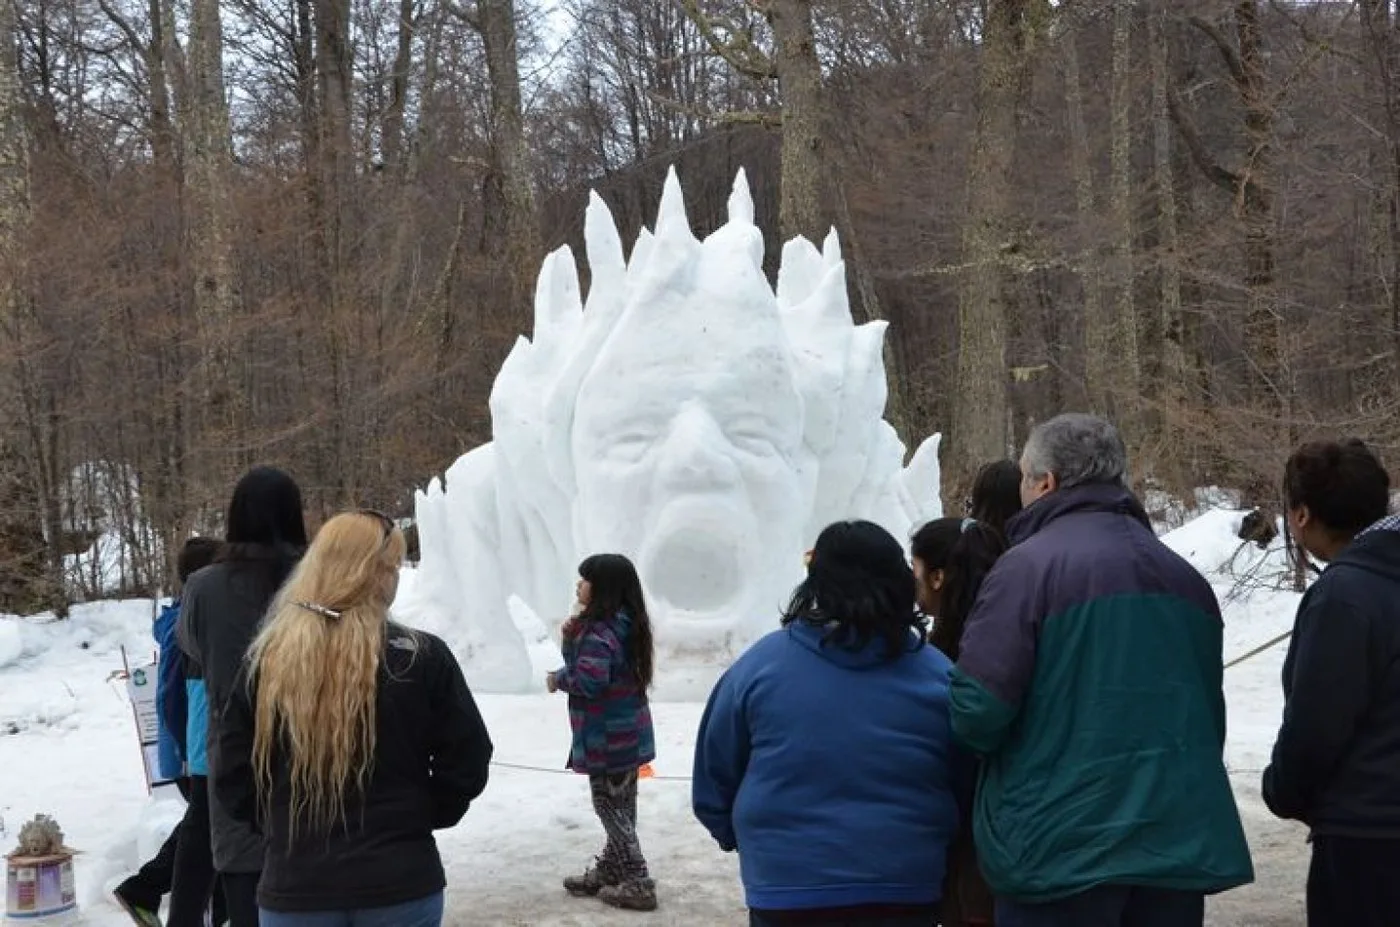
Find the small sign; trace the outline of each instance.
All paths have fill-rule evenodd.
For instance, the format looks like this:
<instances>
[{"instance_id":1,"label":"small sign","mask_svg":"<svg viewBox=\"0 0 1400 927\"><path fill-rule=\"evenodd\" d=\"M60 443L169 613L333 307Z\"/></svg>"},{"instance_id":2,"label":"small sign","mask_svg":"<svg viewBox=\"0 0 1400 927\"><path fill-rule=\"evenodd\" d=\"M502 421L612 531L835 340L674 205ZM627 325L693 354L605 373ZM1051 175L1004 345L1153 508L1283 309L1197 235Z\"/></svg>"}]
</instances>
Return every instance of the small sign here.
<instances>
[{"instance_id":1,"label":"small sign","mask_svg":"<svg viewBox=\"0 0 1400 927\"><path fill-rule=\"evenodd\" d=\"M129 699L132 705L148 788L153 789L174 781L160 776L159 751L159 719L157 697L158 662L128 669L126 682Z\"/></svg>"}]
</instances>

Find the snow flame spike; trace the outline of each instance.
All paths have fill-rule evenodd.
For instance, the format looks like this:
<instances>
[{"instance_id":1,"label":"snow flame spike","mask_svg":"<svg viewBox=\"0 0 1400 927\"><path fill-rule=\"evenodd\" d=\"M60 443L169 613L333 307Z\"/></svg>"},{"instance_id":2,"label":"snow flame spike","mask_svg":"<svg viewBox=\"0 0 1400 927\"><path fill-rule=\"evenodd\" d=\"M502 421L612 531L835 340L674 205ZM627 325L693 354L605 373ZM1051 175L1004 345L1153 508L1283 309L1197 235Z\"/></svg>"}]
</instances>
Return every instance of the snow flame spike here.
<instances>
[{"instance_id":1,"label":"snow flame spike","mask_svg":"<svg viewBox=\"0 0 1400 927\"><path fill-rule=\"evenodd\" d=\"M843 261L842 248L838 231L833 227L829 232L823 244L822 253L824 263L829 267L833 267Z\"/></svg>"},{"instance_id":2,"label":"snow flame spike","mask_svg":"<svg viewBox=\"0 0 1400 927\"><path fill-rule=\"evenodd\" d=\"M683 191L677 174L673 166L668 172L658 213L655 231L655 235L658 240L665 240L669 243L674 242L695 243L686 212Z\"/></svg>"},{"instance_id":3,"label":"snow flame spike","mask_svg":"<svg viewBox=\"0 0 1400 927\"><path fill-rule=\"evenodd\" d=\"M571 330L577 324L582 308L579 291L578 274L571 249L566 245L547 255L538 277L534 307L534 332L536 342L554 333Z\"/></svg>"},{"instance_id":4,"label":"snow flame spike","mask_svg":"<svg viewBox=\"0 0 1400 927\"><path fill-rule=\"evenodd\" d=\"M728 215L730 223L749 225L754 224L755 210L751 190L746 178L746 171L741 167L736 176L728 202Z\"/></svg>"},{"instance_id":5,"label":"snow flame spike","mask_svg":"<svg viewBox=\"0 0 1400 927\"><path fill-rule=\"evenodd\" d=\"M586 305L590 308L610 302L618 302L622 299L626 268L621 240L614 218L605 201L595 192L591 192L585 218L586 253L591 279Z\"/></svg>"}]
</instances>

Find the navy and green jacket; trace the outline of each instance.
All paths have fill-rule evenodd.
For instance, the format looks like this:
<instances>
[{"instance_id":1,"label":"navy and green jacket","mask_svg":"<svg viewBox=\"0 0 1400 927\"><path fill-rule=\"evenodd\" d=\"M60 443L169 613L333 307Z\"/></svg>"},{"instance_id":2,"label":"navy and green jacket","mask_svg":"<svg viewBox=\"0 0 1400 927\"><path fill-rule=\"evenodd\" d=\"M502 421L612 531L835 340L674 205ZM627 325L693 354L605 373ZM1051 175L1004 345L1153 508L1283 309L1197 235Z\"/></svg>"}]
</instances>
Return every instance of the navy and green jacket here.
<instances>
[{"instance_id":1,"label":"navy and green jacket","mask_svg":"<svg viewBox=\"0 0 1400 927\"><path fill-rule=\"evenodd\" d=\"M1270 765L1263 777L1263 797L1274 814L1306 823L1317 836L1393 840L1400 837L1400 515L1384 520L1358 536L1323 573L1301 601L1283 673L1284 715Z\"/></svg>"},{"instance_id":2,"label":"navy and green jacket","mask_svg":"<svg viewBox=\"0 0 1400 927\"><path fill-rule=\"evenodd\" d=\"M1156 538L1140 505L1127 489L1116 485L1087 485L1051 493L1023 511L1007 527L1014 545L988 575L967 625L950 688L954 736L985 758L974 810L974 832L983 872L997 895L1032 903L1062 899L1102 884L1128 885L1213 893L1251 882L1253 875L1247 844L1224 765L1225 709L1222 687L1222 619L1213 591L1201 575Z\"/></svg>"}]
</instances>

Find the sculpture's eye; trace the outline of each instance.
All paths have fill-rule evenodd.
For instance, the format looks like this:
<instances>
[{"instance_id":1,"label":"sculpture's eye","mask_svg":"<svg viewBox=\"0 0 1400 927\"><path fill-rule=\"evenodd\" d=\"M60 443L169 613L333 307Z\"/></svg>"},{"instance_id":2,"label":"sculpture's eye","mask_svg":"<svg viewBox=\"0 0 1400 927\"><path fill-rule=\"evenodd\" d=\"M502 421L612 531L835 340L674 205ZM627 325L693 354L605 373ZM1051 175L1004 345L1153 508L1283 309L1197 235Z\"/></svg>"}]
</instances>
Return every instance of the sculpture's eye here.
<instances>
[{"instance_id":1,"label":"sculpture's eye","mask_svg":"<svg viewBox=\"0 0 1400 927\"><path fill-rule=\"evenodd\" d=\"M728 433L731 443L738 449L755 455L766 455L775 452L777 446L774 442L772 429L763 427L757 422L745 422L731 428Z\"/></svg>"},{"instance_id":2,"label":"sculpture's eye","mask_svg":"<svg viewBox=\"0 0 1400 927\"><path fill-rule=\"evenodd\" d=\"M654 444L654 434L638 429L629 429L618 435L607 447L604 453L608 459L618 462L627 463L636 463L642 459Z\"/></svg>"}]
</instances>

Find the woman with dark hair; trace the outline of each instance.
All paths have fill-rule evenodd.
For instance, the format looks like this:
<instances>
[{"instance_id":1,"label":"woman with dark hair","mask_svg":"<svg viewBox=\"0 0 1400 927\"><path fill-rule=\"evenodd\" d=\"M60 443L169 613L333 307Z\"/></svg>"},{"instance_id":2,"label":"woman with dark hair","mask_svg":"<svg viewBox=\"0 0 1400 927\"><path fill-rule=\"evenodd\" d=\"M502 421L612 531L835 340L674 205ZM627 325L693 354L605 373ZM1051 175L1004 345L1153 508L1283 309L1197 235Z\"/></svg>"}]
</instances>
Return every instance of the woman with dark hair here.
<instances>
[{"instance_id":1,"label":"woman with dark hair","mask_svg":"<svg viewBox=\"0 0 1400 927\"><path fill-rule=\"evenodd\" d=\"M1277 816L1304 822L1311 830L1312 860L1306 892L1309 927L1376 927L1393 924L1400 907L1400 789L1400 516L1387 516L1391 483L1381 462L1362 442L1355 441L1306 443L1287 461L1283 490L1289 534L1306 553L1329 564L1301 601L1283 671L1284 717L1263 783L1264 800Z\"/></svg>"},{"instance_id":2,"label":"woman with dark hair","mask_svg":"<svg viewBox=\"0 0 1400 927\"><path fill-rule=\"evenodd\" d=\"M985 525L989 526L1005 537L1007 522L1022 510L1020 490L1022 475L1019 464L1012 460L1006 459L989 463L980 468L974 482L971 496L968 501L966 515Z\"/></svg>"},{"instance_id":3,"label":"woman with dark hair","mask_svg":"<svg viewBox=\"0 0 1400 927\"><path fill-rule=\"evenodd\" d=\"M1001 532L973 518L943 518L924 524L912 536L911 549L918 605L934 622L929 641L954 662L958 659L963 631L984 580L1008 545ZM972 795L970 791L959 796L961 803L961 823L949 857L940 916L941 927L970 927L993 924L994 899L978 865L971 824Z\"/></svg>"},{"instance_id":4,"label":"woman with dark hair","mask_svg":"<svg viewBox=\"0 0 1400 927\"><path fill-rule=\"evenodd\" d=\"M974 518L944 518L926 523L912 537L911 548L918 603L923 612L935 621L929 640L953 661L957 661L963 629L984 579L1008 545L1002 532Z\"/></svg>"},{"instance_id":5,"label":"woman with dark hair","mask_svg":"<svg viewBox=\"0 0 1400 927\"><path fill-rule=\"evenodd\" d=\"M614 908L649 911L657 907L656 891L637 836L637 797L639 769L655 758L655 741L647 694L653 678L653 637L640 580L633 563L619 554L600 554L581 562L577 587L578 612L562 629L564 666L546 677L547 691L567 693L573 741L567 768L589 777L593 805L607 835L606 845L594 864L581 875L564 879L564 888L574 896L595 897Z\"/></svg>"},{"instance_id":6,"label":"woman with dark hair","mask_svg":"<svg viewBox=\"0 0 1400 927\"><path fill-rule=\"evenodd\" d=\"M763 638L730 667L713 690L696 739L693 810L724 851L738 851L751 925L832 923L893 927L934 924L941 894L947 850L957 827L956 781L967 768L952 744L948 702L949 658L924 643L925 625L915 610L915 582L899 542L876 524L856 521L833 524L821 533L778 631Z\"/></svg>"},{"instance_id":7,"label":"woman with dark hair","mask_svg":"<svg viewBox=\"0 0 1400 927\"><path fill-rule=\"evenodd\" d=\"M207 778L218 773L218 721L264 613L308 546L299 488L289 475L272 467L258 467L248 472L236 485L228 510L225 538L214 564L196 573L185 588L176 635L186 658L188 701L187 759L192 777L191 797L176 860L168 927L201 927L217 873L232 927L258 927L257 888L265 851L262 839L247 823L235 820L210 794ZM203 834L203 839L185 839L186 834Z\"/></svg>"}]
</instances>

